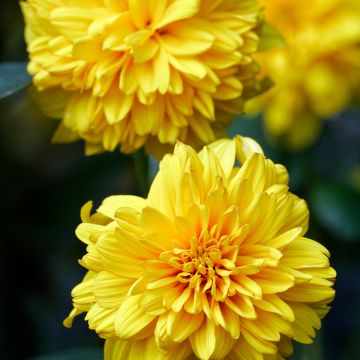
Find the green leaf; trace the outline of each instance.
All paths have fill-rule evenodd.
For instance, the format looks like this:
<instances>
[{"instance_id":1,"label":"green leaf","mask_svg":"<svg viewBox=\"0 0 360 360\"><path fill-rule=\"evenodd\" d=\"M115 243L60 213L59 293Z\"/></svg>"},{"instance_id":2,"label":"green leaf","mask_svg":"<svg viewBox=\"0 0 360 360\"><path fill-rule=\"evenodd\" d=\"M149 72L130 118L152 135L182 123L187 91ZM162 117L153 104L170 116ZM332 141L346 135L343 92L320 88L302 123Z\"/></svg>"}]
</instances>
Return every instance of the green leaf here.
<instances>
[{"instance_id":1,"label":"green leaf","mask_svg":"<svg viewBox=\"0 0 360 360\"><path fill-rule=\"evenodd\" d=\"M360 237L360 194L357 192L346 186L334 183L319 183L311 188L309 199L312 210L318 220L327 231L334 234L334 237L350 242L356 242Z\"/></svg>"},{"instance_id":2,"label":"green leaf","mask_svg":"<svg viewBox=\"0 0 360 360\"><path fill-rule=\"evenodd\" d=\"M244 93L244 97L246 100L249 99L253 98L253 97L261 95L273 87L274 83L269 77L265 77L259 81L258 86L254 89L248 90L245 92Z\"/></svg>"},{"instance_id":3,"label":"green leaf","mask_svg":"<svg viewBox=\"0 0 360 360\"><path fill-rule=\"evenodd\" d=\"M32 360L103 360L103 350L96 348L83 348L75 348L68 350L60 352L45 355L38 357L30 359Z\"/></svg>"},{"instance_id":4,"label":"green leaf","mask_svg":"<svg viewBox=\"0 0 360 360\"><path fill-rule=\"evenodd\" d=\"M135 166L135 170L137 177L140 192L142 197L147 197L149 190L150 186L149 179L149 156L144 152L146 151L142 148L135 152L134 154Z\"/></svg>"},{"instance_id":5,"label":"green leaf","mask_svg":"<svg viewBox=\"0 0 360 360\"><path fill-rule=\"evenodd\" d=\"M159 170L159 161L153 156L149 155L149 182L152 183L157 174Z\"/></svg>"},{"instance_id":6,"label":"green leaf","mask_svg":"<svg viewBox=\"0 0 360 360\"><path fill-rule=\"evenodd\" d=\"M26 69L26 63L0 63L0 99L4 98L28 86L31 82L31 78Z\"/></svg>"},{"instance_id":7,"label":"green leaf","mask_svg":"<svg viewBox=\"0 0 360 360\"><path fill-rule=\"evenodd\" d=\"M263 51L267 51L273 49L281 48L285 46L285 41L282 35L277 28L276 28L272 25L266 22L264 22L260 27L258 32L260 40L258 47L258 51L262 52Z\"/></svg>"}]
</instances>

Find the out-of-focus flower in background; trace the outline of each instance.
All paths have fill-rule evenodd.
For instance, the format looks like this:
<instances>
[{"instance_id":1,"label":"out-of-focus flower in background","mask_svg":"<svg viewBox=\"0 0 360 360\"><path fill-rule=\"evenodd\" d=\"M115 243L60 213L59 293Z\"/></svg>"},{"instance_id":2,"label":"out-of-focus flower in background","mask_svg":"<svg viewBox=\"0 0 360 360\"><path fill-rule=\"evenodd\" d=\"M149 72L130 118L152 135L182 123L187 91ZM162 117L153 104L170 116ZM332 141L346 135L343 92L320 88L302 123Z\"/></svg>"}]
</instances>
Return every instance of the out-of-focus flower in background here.
<instances>
[{"instance_id":1,"label":"out-of-focus flower in background","mask_svg":"<svg viewBox=\"0 0 360 360\"><path fill-rule=\"evenodd\" d=\"M265 158L259 145L251 139L238 136L233 140L219 140L206 147L198 154L189 146L178 142L172 155L166 155L161 162L147 199L133 196L114 196L106 198L95 214L90 214L92 203L85 204L81 213L83 223L77 229L76 234L87 246L87 253L80 262L89 272L72 293L74 309L64 323L70 327L74 317L85 312L89 327L105 339L105 359L243 359L283 359L292 353L292 339L305 344L311 343L322 319L329 310L328 304L334 297L333 282L336 274L329 264L329 252L319 243L304 237L307 230L309 213L305 201L288 192L288 175L285 168Z\"/></svg>"},{"instance_id":2,"label":"out-of-focus flower in background","mask_svg":"<svg viewBox=\"0 0 360 360\"><path fill-rule=\"evenodd\" d=\"M255 76L259 68L253 60L253 53L257 50L259 39L257 32L261 19L260 8L255 0L238 1L224 0L219 1L201 0L150 0L102 1L98 0L76 1L61 0L57 1L29 0L21 3L26 23L26 38L30 59L29 70L36 88L36 96L44 112L51 117L63 119L54 137L54 142L68 142L83 138L86 142L86 152L90 154L106 150L111 152L119 145L124 153L132 152L146 144L150 152L159 152L160 145L168 144L173 145L178 140L191 144L196 148L225 134L225 128L231 122L233 114L241 112L246 94L253 94L256 87Z\"/></svg>"},{"instance_id":3,"label":"out-of-focus flower in background","mask_svg":"<svg viewBox=\"0 0 360 360\"><path fill-rule=\"evenodd\" d=\"M276 0L259 0L265 9L265 16L283 35L286 43L284 47L261 53L256 58L266 75L271 77L275 84L273 88L261 97L249 102L249 111L263 111L267 130L272 135L283 138L289 148L298 149L311 144L318 134L322 126L323 121L336 115L355 101L359 101L360 79L360 2L356 0L322 0L300 1Z\"/></svg>"}]
</instances>

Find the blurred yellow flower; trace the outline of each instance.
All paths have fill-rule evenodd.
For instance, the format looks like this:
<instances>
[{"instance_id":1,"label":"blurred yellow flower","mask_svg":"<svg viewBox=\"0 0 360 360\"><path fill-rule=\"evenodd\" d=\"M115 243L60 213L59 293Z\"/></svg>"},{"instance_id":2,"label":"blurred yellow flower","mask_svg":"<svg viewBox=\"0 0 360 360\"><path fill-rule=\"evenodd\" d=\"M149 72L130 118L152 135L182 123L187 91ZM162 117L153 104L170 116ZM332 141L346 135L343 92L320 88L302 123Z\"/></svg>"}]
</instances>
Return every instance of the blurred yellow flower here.
<instances>
[{"instance_id":1,"label":"blurred yellow flower","mask_svg":"<svg viewBox=\"0 0 360 360\"><path fill-rule=\"evenodd\" d=\"M63 324L70 327L75 316L85 311L89 327L105 339L105 359L167 359L171 360L192 359L251 359L276 360L289 356L292 351L291 339L304 343L311 343L320 322L329 309L328 304L334 297L333 282L336 274L329 264L327 249L318 243L305 237L308 225L308 211L305 201L288 192L288 176L285 168L265 158L259 145L251 139L238 136L233 140L219 140L206 147L198 154L189 146L179 143L175 147L174 154L165 156L161 162L159 172L154 180L147 199L131 196L111 196L105 200L95 214L90 215L91 202L84 206L81 213L83 223L76 230L77 237L87 245L87 253L79 263L89 271L84 280L72 290L74 308Z\"/></svg>"},{"instance_id":2,"label":"blurred yellow flower","mask_svg":"<svg viewBox=\"0 0 360 360\"><path fill-rule=\"evenodd\" d=\"M265 73L273 79L275 86L267 93L249 104L249 111L263 109L267 128L272 135L283 136L289 146L296 149L310 144L317 136L324 120L337 114L351 103L359 93L360 87L360 2L356 0L318 0L300 1L278 0L261 0L258 2L265 7L265 18L278 28L285 38L286 43L285 47L261 53L256 57Z\"/></svg>"},{"instance_id":3,"label":"blurred yellow flower","mask_svg":"<svg viewBox=\"0 0 360 360\"><path fill-rule=\"evenodd\" d=\"M257 50L259 39L255 28L259 25L261 12L256 0L77 0L28 0L21 3L26 23L26 38L30 59L29 70L36 88L41 93L38 101L48 116L63 119L54 137L54 142L67 142L81 138L86 141L86 150L88 154L104 151L113 151L119 144L123 152L131 152L146 144L151 152L162 144L174 145L177 139L197 147L225 134L225 129L232 119L232 114L241 112L246 93L253 93L258 66L253 62L252 54Z\"/></svg>"}]
</instances>

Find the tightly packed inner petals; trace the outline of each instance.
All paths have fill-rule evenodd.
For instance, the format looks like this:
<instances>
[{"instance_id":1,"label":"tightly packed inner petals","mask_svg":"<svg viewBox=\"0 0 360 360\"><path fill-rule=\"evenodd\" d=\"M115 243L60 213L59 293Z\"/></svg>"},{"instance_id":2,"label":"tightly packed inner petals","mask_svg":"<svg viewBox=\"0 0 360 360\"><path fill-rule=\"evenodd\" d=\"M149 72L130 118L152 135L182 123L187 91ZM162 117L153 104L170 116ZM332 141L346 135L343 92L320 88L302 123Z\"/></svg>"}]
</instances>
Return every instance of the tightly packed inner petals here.
<instances>
[{"instance_id":1,"label":"tightly packed inner petals","mask_svg":"<svg viewBox=\"0 0 360 360\"><path fill-rule=\"evenodd\" d=\"M40 105L45 103L44 111L50 116L62 118L62 122L53 139L58 142L71 141L79 137L85 139L88 153L114 150L119 144L123 152L132 152L147 143L149 151L158 151L160 144L174 145L178 139L197 147L223 134L234 113L239 113L242 109L244 100L259 86L255 79L258 68L252 57L258 46L259 38L257 32L261 19L261 10L255 0L238 1L180 0L104 1L94 0L73 2L64 0L54 1L27 0L21 3L26 23L26 38L30 58L29 71L32 75Z\"/></svg>"},{"instance_id":2,"label":"tightly packed inner petals","mask_svg":"<svg viewBox=\"0 0 360 360\"><path fill-rule=\"evenodd\" d=\"M105 200L96 213L90 214L91 204L86 204L82 212L83 223L77 228L77 236L87 244L87 253L80 262L89 272L81 283L72 292L74 309L64 323L69 327L74 317L84 311L90 328L106 339L105 359L150 359L249 359L277 360L291 355L291 340L307 343L311 342L334 295L332 287L336 273L329 265L328 250L318 243L305 237L308 224L308 210L305 202L288 191L286 169L265 158L260 147L253 140L239 136L232 140L219 140L197 153L191 147L178 143L173 154L164 157L146 200L132 196L113 196Z\"/></svg>"}]
</instances>

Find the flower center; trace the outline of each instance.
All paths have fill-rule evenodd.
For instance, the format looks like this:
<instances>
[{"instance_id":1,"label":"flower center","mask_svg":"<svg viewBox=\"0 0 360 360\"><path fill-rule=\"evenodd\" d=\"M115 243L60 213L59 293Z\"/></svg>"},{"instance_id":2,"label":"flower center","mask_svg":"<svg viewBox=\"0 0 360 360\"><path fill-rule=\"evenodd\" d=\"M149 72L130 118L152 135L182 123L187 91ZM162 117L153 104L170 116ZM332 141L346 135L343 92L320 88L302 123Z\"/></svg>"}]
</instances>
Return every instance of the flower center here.
<instances>
[{"instance_id":1,"label":"flower center","mask_svg":"<svg viewBox=\"0 0 360 360\"><path fill-rule=\"evenodd\" d=\"M213 280L222 275L223 265L223 254L223 242L224 238L218 239L210 234L208 230L204 230L199 237L195 236L190 240L190 249L175 249L169 254L167 259L169 264L170 265L178 270L177 279L182 283L187 284L191 287L200 289L204 291L210 288Z\"/></svg>"},{"instance_id":2,"label":"flower center","mask_svg":"<svg viewBox=\"0 0 360 360\"><path fill-rule=\"evenodd\" d=\"M214 268L222 258L222 254L220 249L215 246L211 246L208 248L204 248L201 244L195 249L185 251L181 254L181 258L184 262L182 266L183 272L195 274L200 274L204 277L208 276L212 277L216 274Z\"/></svg>"}]
</instances>

